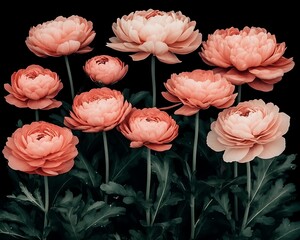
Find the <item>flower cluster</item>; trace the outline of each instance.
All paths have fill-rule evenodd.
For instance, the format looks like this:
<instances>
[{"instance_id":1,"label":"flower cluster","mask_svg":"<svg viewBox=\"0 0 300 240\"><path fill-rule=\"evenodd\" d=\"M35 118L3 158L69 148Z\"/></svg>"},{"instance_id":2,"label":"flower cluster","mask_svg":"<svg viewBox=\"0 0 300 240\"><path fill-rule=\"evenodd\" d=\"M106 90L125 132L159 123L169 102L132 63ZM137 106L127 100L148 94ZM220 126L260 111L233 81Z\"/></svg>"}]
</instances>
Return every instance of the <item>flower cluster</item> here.
<instances>
[{"instance_id":1,"label":"flower cluster","mask_svg":"<svg viewBox=\"0 0 300 240\"><path fill-rule=\"evenodd\" d=\"M292 57L285 58L286 43L277 43L275 36L263 28L253 27L218 29L204 39L195 22L181 12L148 9L143 11L136 11L117 19L112 25L114 36L109 38L105 46L117 51L131 53L132 64L128 65L118 57L103 54L88 58L81 69L93 85L88 89L74 89L72 72L68 56L72 54L82 55L93 52L91 45L96 37L92 22L78 15L66 17L61 16L30 28L25 43L29 50L38 57L64 57L70 82L63 82L57 73L34 63L12 73L10 83L5 83L4 88L8 93L5 97L6 102L14 107L34 110L35 117L29 124L19 121L17 129L8 137L2 152L19 185L8 198L7 204L0 209L0 235L31 239L192 239L299 239L300 223L289 219L300 206L291 199L295 191L295 184L286 182L285 173L295 166L293 162L295 155L285 155L286 142L284 136L290 128L290 116L282 111L273 103L259 99L241 100L242 86L247 84L253 91L269 92L295 65ZM157 102L157 92L155 74L155 64L178 64L182 61L176 56L189 54L198 50L199 61L206 63L208 68L172 73L163 83L164 90L160 94L169 105L165 106ZM134 61L142 61L151 57L152 81L152 91L141 91L134 93L127 89L114 88L130 70L134 71ZM68 85L72 100L58 100L59 93L67 90ZM207 109L213 109L217 114L204 118L200 118ZM40 120L39 111L49 111L48 120ZM27 205L31 205L33 210L28 211Z\"/></svg>"}]
</instances>

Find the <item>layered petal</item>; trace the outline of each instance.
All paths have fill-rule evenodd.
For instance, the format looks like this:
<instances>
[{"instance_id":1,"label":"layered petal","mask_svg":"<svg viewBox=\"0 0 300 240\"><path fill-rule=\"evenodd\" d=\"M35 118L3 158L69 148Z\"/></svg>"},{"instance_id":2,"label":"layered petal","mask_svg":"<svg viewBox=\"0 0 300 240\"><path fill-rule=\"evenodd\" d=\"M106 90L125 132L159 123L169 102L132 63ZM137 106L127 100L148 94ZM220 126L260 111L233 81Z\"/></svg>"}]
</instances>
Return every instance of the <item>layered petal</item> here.
<instances>
[{"instance_id":1,"label":"layered petal","mask_svg":"<svg viewBox=\"0 0 300 240\"><path fill-rule=\"evenodd\" d=\"M76 146L79 142L78 138L72 134L71 130L65 127L61 127L54 124L43 121L39 121L26 124L19 128L8 138L5 146L2 152L4 156L8 161L8 165L13 169L31 174L36 174L46 176L54 176L68 172L74 166L74 160L78 153Z\"/></svg>"},{"instance_id":2,"label":"layered petal","mask_svg":"<svg viewBox=\"0 0 300 240\"><path fill-rule=\"evenodd\" d=\"M29 50L39 57L46 57L50 56L54 57L65 56L75 53L81 54L86 53L92 51L92 48L88 46L94 39L96 34L93 28L93 23L80 16L77 15L73 15L68 17L58 16L53 20L44 22L44 23L31 27L29 31L29 34L26 39L25 42Z\"/></svg>"},{"instance_id":3,"label":"layered petal","mask_svg":"<svg viewBox=\"0 0 300 240\"><path fill-rule=\"evenodd\" d=\"M251 101L241 102L236 106L225 109L218 114L218 118L211 125L211 131L208 133L206 141L208 146L213 150L219 152L224 151L223 158L225 162L238 162L243 163L251 161L256 157L267 159L280 155L285 149L285 140L282 136L288 132L290 124L290 118L287 114L280 112L278 107L272 103L265 103L262 99L249 100Z\"/></svg>"},{"instance_id":4,"label":"layered petal","mask_svg":"<svg viewBox=\"0 0 300 240\"><path fill-rule=\"evenodd\" d=\"M33 64L24 69L20 69L11 75L11 83L5 83L4 86L5 89L9 94L5 96L5 100L10 104L20 108L25 108L47 110L60 107L62 104L62 102L55 99L57 95L63 87L63 85L57 73L53 72L49 69L44 68L39 65Z\"/></svg>"},{"instance_id":5,"label":"layered petal","mask_svg":"<svg viewBox=\"0 0 300 240\"><path fill-rule=\"evenodd\" d=\"M173 103L181 103L184 105L175 111L175 114L189 116L193 115L200 110L206 109L211 106L222 109L230 106L234 103L237 93L234 94L235 86L228 81L222 75L211 70L205 70L197 69L190 72L184 72L177 74L172 74L170 78L164 84L167 90L166 92L162 92L162 96L167 100Z\"/></svg>"},{"instance_id":6,"label":"layered petal","mask_svg":"<svg viewBox=\"0 0 300 240\"><path fill-rule=\"evenodd\" d=\"M87 60L83 68L83 69L88 76L89 76L91 80L98 84L102 85L106 85L113 84L122 79L126 74L128 70L128 65L127 65L118 58L107 55L100 55L96 56L91 58L92 59Z\"/></svg>"},{"instance_id":7,"label":"layered petal","mask_svg":"<svg viewBox=\"0 0 300 240\"><path fill-rule=\"evenodd\" d=\"M154 107L152 108L144 108L142 109L132 108L131 112L129 113L121 124L116 127L127 139L131 141L130 147L134 148L138 148L144 146L152 150L157 151L164 151L169 150L172 146L171 142L178 136L178 131L179 127L173 118L164 111L160 110Z\"/></svg>"},{"instance_id":8,"label":"layered petal","mask_svg":"<svg viewBox=\"0 0 300 240\"><path fill-rule=\"evenodd\" d=\"M72 110L70 113L70 116L65 116L64 123L67 127L85 132L94 132L107 131L112 129L122 122L126 116L130 111L132 107L130 103L124 99L124 97L120 91L109 89L111 88L103 87L101 88L95 88L88 91L75 96L73 101Z\"/></svg>"},{"instance_id":9,"label":"layered petal","mask_svg":"<svg viewBox=\"0 0 300 240\"><path fill-rule=\"evenodd\" d=\"M156 56L159 61L169 64L173 64L181 62L175 54L187 54L196 50L202 44L202 34L198 32L200 31L195 29L196 22L191 20L179 11L177 12L171 11L167 12L152 9L136 11L117 19L118 20L111 25L115 36L110 38L107 46L118 51L135 53L130 55L134 61L139 61L144 59L151 55Z\"/></svg>"},{"instance_id":10,"label":"layered petal","mask_svg":"<svg viewBox=\"0 0 300 240\"><path fill-rule=\"evenodd\" d=\"M203 61L209 65L214 66L218 69L224 69L218 71L223 74L230 81L236 85L247 84L254 89L267 92L273 90L273 85L281 80L284 74L293 69L294 65L293 57L288 59L283 56L286 49L285 43L277 43L275 35L273 35L263 28L247 26L240 30L233 27L225 29L217 29L214 33L209 35L207 41L202 43L201 50L199 54Z\"/></svg>"}]
</instances>

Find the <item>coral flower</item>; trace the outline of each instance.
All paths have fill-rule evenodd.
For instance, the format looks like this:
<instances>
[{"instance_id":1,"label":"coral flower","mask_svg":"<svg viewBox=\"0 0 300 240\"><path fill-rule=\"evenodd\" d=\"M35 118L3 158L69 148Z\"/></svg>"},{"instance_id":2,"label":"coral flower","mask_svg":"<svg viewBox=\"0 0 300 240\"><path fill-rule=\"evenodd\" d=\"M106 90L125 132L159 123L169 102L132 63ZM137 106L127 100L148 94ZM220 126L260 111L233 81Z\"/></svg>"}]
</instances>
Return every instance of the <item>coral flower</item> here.
<instances>
[{"instance_id":1,"label":"coral flower","mask_svg":"<svg viewBox=\"0 0 300 240\"><path fill-rule=\"evenodd\" d=\"M75 15L71 15L73 16L67 17L59 16L53 20L45 22L36 26L30 28L28 37L26 38L25 42L30 51L31 51L36 55L40 57L46 57L50 56L54 57L65 56L69 55L73 53L80 53L78 54L86 53L92 51L92 47L87 46L92 42L95 37L96 33L93 29L93 24L91 21L87 21L85 18Z\"/></svg>"},{"instance_id":2,"label":"coral flower","mask_svg":"<svg viewBox=\"0 0 300 240\"><path fill-rule=\"evenodd\" d=\"M224 151L223 158L225 162L238 162L243 163L251 161L256 157L267 159L280 155L285 150L285 138L282 137L288 130L290 123L290 118L287 114L280 112L278 107L272 103L265 103L262 99L241 102L236 106L226 109L219 113L217 120L211 124L211 130L207 136L207 143L209 147L215 151Z\"/></svg>"},{"instance_id":3,"label":"coral flower","mask_svg":"<svg viewBox=\"0 0 300 240\"><path fill-rule=\"evenodd\" d=\"M107 85L112 84L122 79L126 74L128 70L128 65L127 65L118 58L107 55L99 55L87 60L83 68L83 69L88 76L89 76L91 80L101 85Z\"/></svg>"},{"instance_id":4,"label":"coral flower","mask_svg":"<svg viewBox=\"0 0 300 240\"><path fill-rule=\"evenodd\" d=\"M39 109L46 110L61 107L62 102L54 99L59 92L63 87L63 85L57 73L53 72L38 65L29 65L26 69L21 69L15 72L11 76L11 85L7 83L4 86L5 90L10 93L4 98L8 103L17 107L22 108Z\"/></svg>"},{"instance_id":5,"label":"coral flower","mask_svg":"<svg viewBox=\"0 0 300 240\"><path fill-rule=\"evenodd\" d=\"M267 92L273 90L274 84L280 81L285 73L293 69L295 62L294 64L293 58L283 58L286 48L285 42L277 43L275 35L268 32L264 28L252 27L251 28L246 26L241 30L231 27L232 28L217 30L208 36L208 40L202 44L200 55L203 61L209 65L218 67L214 70L224 74L226 78L236 85L241 85L245 83L257 90Z\"/></svg>"},{"instance_id":6,"label":"coral flower","mask_svg":"<svg viewBox=\"0 0 300 240\"><path fill-rule=\"evenodd\" d=\"M170 78L164 84L168 92L162 92L163 97L169 101L175 103L180 103L173 106L182 104L184 105L174 112L175 114L180 115L190 116L196 113L200 110L209 108L211 106L218 108L226 108L232 105L238 93L234 93L235 86L228 81L219 74L215 73L211 70L205 70L197 69L190 72L183 72L179 74L172 74ZM162 109L167 109L171 107L161 108Z\"/></svg>"},{"instance_id":7,"label":"coral flower","mask_svg":"<svg viewBox=\"0 0 300 240\"><path fill-rule=\"evenodd\" d=\"M107 131L112 129L123 121L125 117L130 111L132 107L131 103L125 100L124 97L120 91L110 89L106 87L101 88L96 88L86 92L76 95L73 101L72 110L70 113L70 117L64 117L64 124L71 129L80 130L84 132L94 132Z\"/></svg>"},{"instance_id":8,"label":"coral flower","mask_svg":"<svg viewBox=\"0 0 300 240\"><path fill-rule=\"evenodd\" d=\"M202 39L202 35L199 30L195 30L196 22L191 20L179 11L177 12L171 11L167 12L150 9L146 11L136 11L117 19L117 21L113 23L112 27L115 37L110 37L110 43L107 43L107 46L113 49L124 52L135 52L134 54L130 55L135 62L146 58L151 54L157 57L160 61L168 64L172 64L181 62L175 54L180 54L182 55L190 53L194 51L201 45Z\"/></svg>"},{"instance_id":9,"label":"coral flower","mask_svg":"<svg viewBox=\"0 0 300 240\"><path fill-rule=\"evenodd\" d=\"M165 112L154 107L152 108L145 108L141 109L133 108L130 113L126 117L125 119L117 128L125 137L131 141L130 146L132 148L138 148L144 146L152 150L159 151L164 151L169 150L172 146L171 141L175 139L178 135L178 131L179 127L173 118Z\"/></svg>"},{"instance_id":10,"label":"coral flower","mask_svg":"<svg viewBox=\"0 0 300 240\"><path fill-rule=\"evenodd\" d=\"M24 125L13 133L12 136L7 138L6 145L3 150L4 157L8 160L8 164L10 168L31 174L36 174L46 176L54 176L68 172L74 165L74 159L78 154L76 146L79 141L77 137L72 134L71 130L65 127L61 127L54 124L42 121Z\"/></svg>"}]
</instances>

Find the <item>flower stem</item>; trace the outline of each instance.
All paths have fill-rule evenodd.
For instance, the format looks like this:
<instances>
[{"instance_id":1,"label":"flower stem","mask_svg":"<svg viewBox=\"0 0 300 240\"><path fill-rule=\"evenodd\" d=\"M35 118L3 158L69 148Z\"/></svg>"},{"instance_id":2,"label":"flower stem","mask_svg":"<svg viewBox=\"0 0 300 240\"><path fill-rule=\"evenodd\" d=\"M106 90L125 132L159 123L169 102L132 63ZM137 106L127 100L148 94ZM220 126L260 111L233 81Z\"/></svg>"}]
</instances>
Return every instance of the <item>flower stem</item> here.
<instances>
[{"instance_id":1,"label":"flower stem","mask_svg":"<svg viewBox=\"0 0 300 240\"><path fill-rule=\"evenodd\" d=\"M146 188L146 202L148 202L150 198L150 192L151 176L151 151L148 147L147 149L147 171ZM150 216L150 209L151 208L147 207L146 212L146 221L148 226L150 226L151 221Z\"/></svg>"},{"instance_id":2,"label":"flower stem","mask_svg":"<svg viewBox=\"0 0 300 240\"><path fill-rule=\"evenodd\" d=\"M238 198L235 194L234 196L234 212L235 220L237 221L239 220L238 209ZM241 100L241 96L242 90L241 85L238 85L238 92L236 104L240 104L239 103ZM237 178L238 176L238 163L236 162L234 162L234 178Z\"/></svg>"},{"instance_id":3,"label":"flower stem","mask_svg":"<svg viewBox=\"0 0 300 240\"><path fill-rule=\"evenodd\" d=\"M44 176L44 183L45 197L44 214L44 224L43 233L44 237L43 235L43 240L47 239L46 238L45 233L46 228L48 224L48 218L47 220L48 215L49 203L49 192L48 177L46 176Z\"/></svg>"},{"instance_id":4,"label":"flower stem","mask_svg":"<svg viewBox=\"0 0 300 240\"><path fill-rule=\"evenodd\" d=\"M155 69L155 56L152 56L151 61L151 70L152 86L152 92L153 96L152 101L152 106L155 107L156 105L156 84Z\"/></svg>"},{"instance_id":5,"label":"flower stem","mask_svg":"<svg viewBox=\"0 0 300 240\"><path fill-rule=\"evenodd\" d=\"M104 149L105 159L105 183L108 183L109 179L109 156L108 149L107 136L106 131L104 131L102 132L103 138ZM105 202L107 202L107 195L105 195Z\"/></svg>"},{"instance_id":6,"label":"flower stem","mask_svg":"<svg viewBox=\"0 0 300 240\"><path fill-rule=\"evenodd\" d=\"M35 120L38 121L39 121L39 111L37 110L35 110Z\"/></svg>"},{"instance_id":7,"label":"flower stem","mask_svg":"<svg viewBox=\"0 0 300 240\"><path fill-rule=\"evenodd\" d=\"M198 111L195 116L195 121L194 140L193 150L192 163L192 173L194 174L196 170L197 150L198 143L199 127L199 111ZM191 220L191 229L190 238L191 240L195 238L195 197L192 191L190 198L190 202Z\"/></svg>"},{"instance_id":8,"label":"flower stem","mask_svg":"<svg viewBox=\"0 0 300 240\"><path fill-rule=\"evenodd\" d=\"M197 153L198 138L199 132L199 111L198 111L195 116L195 121L194 138L193 152L192 163L192 168L193 174L196 170L196 167Z\"/></svg>"},{"instance_id":9,"label":"flower stem","mask_svg":"<svg viewBox=\"0 0 300 240\"><path fill-rule=\"evenodd\" d=\"M68 57L69 56L64 56L65 62L67 69L69 80L71 95L71 96L73 100L75 94L74 93L74 89L72 76L69 62Z\"/></svg>"},{"instance_id":10,"label":"flower stem","mask_svg":"<svg viewBox=\"0 0 300 240\"><path fill-rule=\"evenodd\" d=\"M248 193L247 203L244 214L243 221L242 225L241 232L245 229L247 223L249 212L251 201L251 167L250 162L248 162L246 163L247 171L247 195Z\"/></svg>"}]
</instances>

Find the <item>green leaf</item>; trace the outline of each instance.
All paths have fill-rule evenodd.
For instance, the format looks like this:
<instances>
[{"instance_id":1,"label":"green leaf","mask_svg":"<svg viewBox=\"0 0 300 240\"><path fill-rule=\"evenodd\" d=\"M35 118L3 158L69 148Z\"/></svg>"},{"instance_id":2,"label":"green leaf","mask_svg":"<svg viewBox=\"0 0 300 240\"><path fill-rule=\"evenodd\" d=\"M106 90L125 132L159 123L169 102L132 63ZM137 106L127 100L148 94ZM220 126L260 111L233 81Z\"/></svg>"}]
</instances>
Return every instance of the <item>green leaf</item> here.
<instances>
[{"instance_id":1,"label":"green leaf","mask_svg":"<svg viewBox=\"0 0 300 240\"><path fill-rule=\"evenodd\" d=\"M251 222L253 226L252 220L253 221L257 219L256 218L260 216L271 212L275 209L283 204L286 200L290 200L292 193L294 193L296 189L294 184L290 183L285 185L284 184L282 179L278 179L272 187L267 191L263 194L259 194L258 198L260 199L255 202L256 203L251 210L251 214L247 222L247 227Z\"/></svg>"},{"instance_id":2,"label":"green leaf","mask_svg":"<svg viewBox=\"0 0 300 240\"><path fill-rule=\"evenodd\" d=\"M294 222L290 222L290 220L286 218L285 217L282 221L282 223L276 228L274 232L274 237L273 235L272 240L296 240L300 238L300 221Z\"/></svg>"},{"instance_id":3,"label":"green leaf","mask_svg":"<svg viewBox=\"0 0 300 240\"><path fill-rule=\"evenodd\" d=\"M144 198L144 194L141 192L135 192L132 186L125 186L125 187L120 184L110 181L106 184L101 184L100 189L108 194L122 196L123 198L124 196L123 201L125 204L135 204L144 208L149 207L149 203L146 203L145 199Z\"/></svg>"},{"instance_id":4,"label":"green leaf","mask_svg":"<svg viewBox=\"0 0 300 240\"><path fill-rule=\"evenodd\" d=\"M94 168L92 165L82 154L78 154L77 159L76 157L75 165L71 171L68 173L73 176L80 179L82 182L90 186L95 187L100 187L101 177L97 171L96 172Z\"/></svg>"},{"instance_id":5,"label":"green leaf","mask_svg":"<svg viewBox=\"0 0 300 240\"><path fill-rule=\"evenodd\" d=\"M149 91L139 91L139 92L132 94L131 95L129 99L129 102L134 106L141 101L146 99L150 97L151 97L151 96Z\"/></svg>"},{"instance_id":6,"label":"green leaf","mask_svg":"<svg viewBox=\"0 0 300 240\"><path fill-rule=\"evenodd\" d=\"M40 191L37 187L37 190L36 188L33 195L21 181L19 184L19 186L23 194L15 195L14 194L6 196L9 198L16 199L14 200L20 201L26 204L27 203L29 203L39 208L43 211L44 211L44 206L41 196Z\"/></svg>"},{"instance_id":7,"label":"green leaf","mask_svg":"<svg viewBox=\"0 0 300 240\"><path fill-rule=\"evenodd\" d=\"M41 239L41 232L36 229L35 225L36 217L35 218L36 212L30 210L29 212L24 210L23 207L19 206L16 202L10 202L5 206L5 210L0 210L0 236L2 234L8 236L12 236L17 238L26 239Z\"/></svg>"},{"instance_id":8,"label":"green leaf","mask_svg":"<svg viewBox=\"0 0 300 240\"><path fill-rule=\"evenodd\" d=\"M217 202L218 204L217 206L219 207L214 207L215 210L225 215L228 220L232 219L231 218L231 212L230 210L231 208L228 193L226 193L219 195L215 195L214 198Z\"/></svg>"},{"instance_id":9,"label":"green leaf","mask_svg":"<svg viewBox=\"0 0 300 240\"><path fill-rule=\"evenodd\" d=\"M111 181L118 182L119 182L128 178L129 176L128 172L132 167L136 166L144 150L143 148L138 148L140 149L133 149L129 154L125 156L121 159L117 159L120 161L115 161L112 165Z\"/></svg>"},{"instance_id":10,"label":"green leaf","mask_svg":"<svg viewBox=\"0 0 300 240\"><path fill-rule=\"evenodd\" d=\"M288 156L282 155L278 156L271 159L261 159L257 158L255 162L256 165L253 165L253 172L256 178L256 179L253 183L253 187L251 191L251 201L253 201L257 195L262 189L263 186L267 190L270 186L266 184L282 175L287 171L293 169L296 165L292 163L295 159L296 155L293 154Z\"/></svg>"},{"instance_id":11,"label":"green leaf","mask_svg":"<svg viewBox=\"0 0 300 240\"><path fill-rule=\"evenodd\" d=\"M91 194L87 194L86 199L83 199L82 193L76 196L69 190L67 190L64 196L57 199L56 203L53 207L53 209L57 214L60 219L60 222L63 226L66 237L73 239L82 239L89 238L93 230L98 227L103 227L109 224L112 217L116 217L125 214L125 208L112 205L108 205L108 204L102 201L94 201L94 200Z\"/></svg>"},{"instance_id":12,"label":"green leaf","mask_svg":"<svg viewBox=\"0 0 300 240\"><path fill-rule=\"evenodd\" d=\"M126 208L109 205L103 202L101 203L103 204L97 204L97 208L94 207L92 212L91 210L83 215L82 214L83 218L82 221L79 222L77 227L81 230L79 231L85 231L89 229L90 228L96 228L100 226L105 226L110 223L110 218L119 216L125 214L125 209Z\"/></svg>"}]
</instances>

